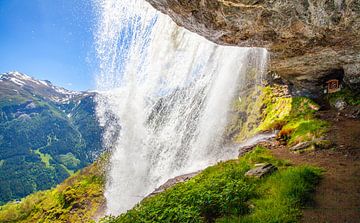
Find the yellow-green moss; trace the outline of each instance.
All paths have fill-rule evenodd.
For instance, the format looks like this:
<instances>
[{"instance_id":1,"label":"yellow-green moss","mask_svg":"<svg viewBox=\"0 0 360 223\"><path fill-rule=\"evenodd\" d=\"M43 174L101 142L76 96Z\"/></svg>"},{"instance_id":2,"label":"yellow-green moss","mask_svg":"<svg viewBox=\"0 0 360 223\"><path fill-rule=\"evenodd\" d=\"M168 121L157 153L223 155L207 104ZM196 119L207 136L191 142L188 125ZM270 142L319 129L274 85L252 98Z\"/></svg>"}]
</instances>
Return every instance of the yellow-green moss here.
<instances>
[{"instance_id":1,"label":"yellow-green moss","mask_svg":"<svg viewBox=\"0 0 360 223\"><path fill-rule=\"evenodd\" d=\"M252 136L256 134L256 128L261 121L262 117L261 116L262 106L263 108L262 100L264 96L261 90L257 89L255 90L251 90L245 94L233 101L232 109L232 114L230 117L230 123L226 130L225 136L226 134L230 140L237 142L241 141Z\"/></svg>"},{"instance_id":2,"label":"yellow-green moss","mask_svg":"<svg viewBox=\"0 0 360 223\"><path fill-rule=\"evenodd\" d=\"M238 112L243 111L243 114L247 116L245 121L240 119L242 117L237 116L238 121L232 121L229 129L233 131L236 130L237 135L232 138L236 141L241 141L258 133L275 130L280 130L280 136L287 140L290 145L299 142L307 141L322 137L327 132L328 128L327 122L315 118L315 114L319 109L319 105L310 99L305 97L291 97L278 92L284 92L284 86L268 86L261 89L260 93L256 95L251 95L245 98L241 101L236 101L234 104L234 110Z\"/></svg>"},{"instance_id":3,"label":"yellow-green moss","mask_svg":"<svg viewBox=\"0 0 360 223\"><path fill-rule=\"evenodd\" d=\"M267 107L265 113L266 114L264 119L256 129L256 132L271 130L275 129L284 124L286 119L290 114L292 110L292 98L279 98L267 103Z\"/></svg>"}]
</instances>

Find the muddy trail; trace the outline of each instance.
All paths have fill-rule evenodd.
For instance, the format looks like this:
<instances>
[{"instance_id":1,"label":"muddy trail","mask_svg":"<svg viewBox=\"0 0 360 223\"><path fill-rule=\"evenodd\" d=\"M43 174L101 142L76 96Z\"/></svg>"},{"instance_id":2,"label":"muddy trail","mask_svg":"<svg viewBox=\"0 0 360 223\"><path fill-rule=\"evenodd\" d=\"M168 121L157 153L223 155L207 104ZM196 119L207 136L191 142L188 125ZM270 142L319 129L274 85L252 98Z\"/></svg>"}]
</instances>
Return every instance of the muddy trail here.
<instances>
[{"instance_id":1,"label":"muddy trail","mask_svg":"<svg viewBox=\"0 0 360 223\"><path fill-rule=\"evenodd\" d=\"M272 150L273 154L278 158L285 159L296 165L302 165L306 164L320 167L325 170L323 178L317 188L314 198L314 202L304 210L303 215L302 222L321 223L356 223L360 222L360 120L347 117L332 110L319 112L319 118L329 121L331 128L326 137L335 144L330 149L304 153L300 154L291 153L286 147L278 147Z\"/></svg>"}]
</instances>

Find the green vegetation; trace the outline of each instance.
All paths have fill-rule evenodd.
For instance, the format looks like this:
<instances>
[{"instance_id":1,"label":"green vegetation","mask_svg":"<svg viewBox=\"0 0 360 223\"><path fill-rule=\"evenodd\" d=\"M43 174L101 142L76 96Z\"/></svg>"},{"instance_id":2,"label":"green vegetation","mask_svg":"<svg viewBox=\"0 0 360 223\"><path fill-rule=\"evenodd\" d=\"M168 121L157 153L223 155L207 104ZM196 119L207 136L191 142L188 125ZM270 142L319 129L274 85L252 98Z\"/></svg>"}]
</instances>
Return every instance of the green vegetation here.
<instances>
[{"instance_id":1,"label":"green vegetation","mask_svg":"<svg viewBox=\"0 0 360 223\"><path fill-rule=\"evenodd\" d=\"M60 165L68 174L70 176L75 173L74 172L73 170L69 170L64 164L60 164Z\"/></svg>"},{"instance_id":2,"label":"green vegetation","mask_svg":"<svg viewBox=\"0 0 360 223\"><path fill-rule=\"evenodd\" d=\"M279 135L288 141L289 145L301 142L313 140L322 136L327 132L328 123L324 121L317 119L314 116L315 112L319 110L319 106L309 98L301 97L284 98L282 97L274 97L271 93L271 87L265 87L264 92L267 96L263 101L266 106L264 113L264 119L258 127L256 131L264 131L276 129L281 130Z\"/></svg>"},{"instance_id":3,"label":"green vegetation","mask_svg":"<svg viewBox=\"0 0 360 223\"><path fill-rule=\"evenodd\" d=\"M44 154L40 152L40 149L36 149L38 150L33 151L40 156L41 160L45 165L48 169L50 166L50 160L52 160L52 159L51 155L47 154Z\"/></svg>"},{"instance_id":4,"label":"green vegetation","mask_svg":"<svg viewBox=\"0 0 360 223\"><path fill-rule=\"evenodd\" d=\"M264 95L261 90L253 90L251 89L243 95L234 101L233 106L233 113L230 118L230 124L227 128L225 133L231 141L239 141L239 142L256 134L256 128L260 123L262 118L261 115L263 106L262 102Z\"/></svg>"},{"instance_id":5,"label":"green vegetation","mask_svg":"<svg viewBox=\"0 0 360 223\"><path fill-rule=\"evenodd\" d=\"M319 177L321 172L317 169L310 167L295 167L293 168L289 168L271 176L261 185L257 189L257 193L264 196L252 200L254 207L250 214L242 217L236 216L226 217L216 222L224 222L233 223L237 222L242 223L253 223L285 222L296 222L301 215L300 207L305 206L312 198L312 194L315 189L315 185L319 182Z\"/></svg>"},{"instance_id":6,"label":"green vegetation","mask_svg":"<svg viewBox=\"0 0 360 223\"><path fill-rule=\"evenodd\" d=\"M322 120L315 118L315 113L319 110L319 106L309 98L301 97L292 97L280 95L274 92L283 91L281 86L267 86L262 89L260 93L257 93L257 96L251 95L245 98L241 101L237 101L234 106L234 111L240 111L245 109L245 114L241 114L247 118L241 121L241 118L237 117L238 121L233 123L230 129L237 129L237 135L234 137L235 141L240 141L244 139L244 137L249 137L261 132L276 130L280 130L279 136L286 140L290 145L306 141L310 141L322 137L328 130L328 123ZM256 98L255 102L250 103L250 100Z\"/></svg>"},{"instance_id":7,"label":"green vegetation","mask_svg":"<svg viewBox=\"0 0 360 223\"><path fill-rule=\"evenodd\" d=\"M326 97L330 103L330 104L334 105L338 99L345 101L348 105L350 105L355 106L360 105L360 92L356 92L350 89L346 88L338 92L330 94L329 93Z\"/></svg>"},{"instance_id":8,"label":"green vegetation","mask_svg":"<svg viewBox=\"0 0 360 223\"><path fill-rule=\"evenodd\" d=\"M11 223L20 222L24 223L41 222L45 223L80 222L89 222L101 212L104 205L105 200L103 196L104 180L105 176L104 171L104 165L106 162L106 158L101 158L100 160L80 171L66 180L54 189L45 191L37 192L24 198L18 203L10 203L0 207L0 222L7 223Z\"/></svg>"},{"instance_id":9,"label":"green vegetation","mask_svg":"<svg viewBox=\"0 0 360 223\"><path fill-rule=\"evenodd\" d=\"M73 154L69 152L70 153L68 153L64 155L60 155L59 158L60 160L67 168L72 169L76 169L77 167L81 162L80 160L76 158Z\"/></svg>"},{"instance_id":10,"label":"green vegetation","mask_svg":"<svg viewBox=\"0 0 360 223\"><path fill-rule=\"evenodd\" d=\"M95 114L94 94L79 95L64 103L58 103L49 99L50 95L43 94L31 88L20 88L14 91L11 86L5 85L3 81L0 90L0 158L1 162L0 169L0 205L10 201L22 198L36 191L48 189L63 181L73 173L93 162L102 151L101 140L102 130L99 126Z\"/></svg>"},{"instance_id":11,"label":"green vegetation","mask_svg":"<svg viewBox=\"0 0 360 223\"><path fill-rule=\"evenodd\" d=\"M258 222L296 222L300 214L300 208L306 204L311 198L311 194L319 180L321 172L318 169L304 166L300 167L292 167L286 162L273 158L266 149L258 147L252 152L240 159L221 163L215 166L208 168L192 179L186 182L175 185L164 192L153 197L147 198L131 210L117 217L107 217L102 219L101 223L138 222ZM263 163L263 162L275 164L280 170L267 177L260 179L250 178L243 176L246 172L257 163Z\"/></svg>"},{"instance_id":12,"label":"green vegetation","mask_svg":"<svg viewBox=\"0 0 360 223\"><path fill-rule=\"evenodd\" d=\"M289 122L284 126L283 127L280 133L280 136L286 139L288 139L288 142L290 145L313 140L322 137L328 130L328 124L326 121L315 119L303 119L299 118L301 119L295 119Z\"/></svg>"}]
</instances>

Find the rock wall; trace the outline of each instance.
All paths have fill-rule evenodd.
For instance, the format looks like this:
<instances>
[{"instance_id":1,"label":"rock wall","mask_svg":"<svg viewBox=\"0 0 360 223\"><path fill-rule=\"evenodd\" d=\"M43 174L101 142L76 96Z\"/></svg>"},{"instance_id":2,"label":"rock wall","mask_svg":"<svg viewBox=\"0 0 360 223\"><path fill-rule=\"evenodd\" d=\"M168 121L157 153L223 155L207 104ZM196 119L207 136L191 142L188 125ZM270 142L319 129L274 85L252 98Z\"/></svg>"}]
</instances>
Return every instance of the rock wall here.
<instances>
[{"instance_id":1,"label":"rock wall","mask_svg":"<svg viewBox=\"0 0 360 223\"><path fill-rule=\"evenodd\" d=\"M327 75L331 75L341 70L345 73L344 82L355 88L359 87L360 81L360 0L146 0L157 9L171 17L177 24L197 33L218 44L233 45L244 47L265 47L271 52L270 69L296 85L311 91L317 91L323 80Z\"/></svg>"}]
</instances>

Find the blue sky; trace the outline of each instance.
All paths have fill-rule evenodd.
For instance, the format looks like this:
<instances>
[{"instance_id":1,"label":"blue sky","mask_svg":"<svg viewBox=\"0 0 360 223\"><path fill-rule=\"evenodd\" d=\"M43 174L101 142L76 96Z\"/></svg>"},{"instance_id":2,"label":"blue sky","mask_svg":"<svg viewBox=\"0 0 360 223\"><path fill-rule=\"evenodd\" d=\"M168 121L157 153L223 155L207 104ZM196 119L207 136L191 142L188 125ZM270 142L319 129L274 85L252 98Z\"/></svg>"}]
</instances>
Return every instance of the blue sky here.
<instances>
[{"instance_id":1,"label":"blue sky","mask_svg":"<svg viewBox=\"0 0 360 223\"><path fill-rule=\"evenodd\" d=\"M0 0L0 73L16 70L22 72L39 79L45 79L49 80L55 84L69 89L78 90L82 90L93 89L95 85L94 80L95 68L95 52L93 38L93 29L95 29L96 17L92 5L91 0Z\"/></svg>"}]
</instances>

